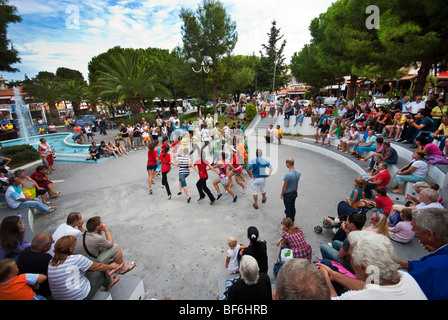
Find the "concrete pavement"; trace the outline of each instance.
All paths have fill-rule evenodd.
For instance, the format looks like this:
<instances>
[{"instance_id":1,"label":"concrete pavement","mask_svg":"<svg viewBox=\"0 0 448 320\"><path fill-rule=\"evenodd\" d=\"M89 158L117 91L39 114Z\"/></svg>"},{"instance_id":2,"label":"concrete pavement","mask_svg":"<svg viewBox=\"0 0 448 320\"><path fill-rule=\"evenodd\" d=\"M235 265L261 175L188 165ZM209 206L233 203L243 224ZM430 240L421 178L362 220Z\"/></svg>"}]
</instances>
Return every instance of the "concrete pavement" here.
<instances>
[{"instance_id":1,"label":"concrete pavement","mask_svg":"<svg viewBox=\"0 0 448 320\"><path fill-rule=\"evenodd\" d=\"M63 193L52 202L59 208L53 213L45 216L36 215L34 224L36 232L52 233L59 224L64 223L68 214L77 211L83 215L84 221L98 214L110 229L114 240L121 246L126 261L134 261L137 267L128 274L139 276L144 280L147 299L160 298L195 300L214 300L218 298L218 279L227 275L225 264L228 236L236 236L241 244L249 244L245 231L250 226L256 226L260 232L260 237L268 242L269 268L273 267L279 251L274 242L281 236L280 223L284 215L284 207L280 195L283 177L286 172L285 159L291 157L295 159L297 168L302 174L298 192L296 224L302 228L306 239L313 249L313 260L320 259L319 245L331 240L333 234L329 229L320 234L314 233L314 227L321 224L322 218L336 213L337 204L352 192L354 178L359 175L353 169L330 158L303 148L294 140L285 139L281 146L275 145L265 150L265 156L274 164L275 172L267 181L267 203L259 203L260 210L252 208L252 196L249 188L245 195L236 183L233 188L238 196L238 201L233 203L230 195L226 194L211 207L207 199L197 202L198 194L195 184L198 179L197 173L192 171L187 181L192 200L188 204L185 195L178 196L178 169L174 166L168 177L173 196L171 200L167 199L166 191L161 186L161 176L156 177L153 195L149 195L146 168L147 152L143 150L132 152L128 156L95 164L58 162L50 178L54 180L62 180L55 188ZM416 241L408 245L397 245L398 255L403 258L418 258L426 253ZM256 147L265 147L262 136L251 135L249 144L253 153ZM215 195L212 183L217 174L211 173L207 184ZM3 207L0 212L3 216L16 213ZM251 180L245 175L249 187Z\"/></svg>"}]
</instances>

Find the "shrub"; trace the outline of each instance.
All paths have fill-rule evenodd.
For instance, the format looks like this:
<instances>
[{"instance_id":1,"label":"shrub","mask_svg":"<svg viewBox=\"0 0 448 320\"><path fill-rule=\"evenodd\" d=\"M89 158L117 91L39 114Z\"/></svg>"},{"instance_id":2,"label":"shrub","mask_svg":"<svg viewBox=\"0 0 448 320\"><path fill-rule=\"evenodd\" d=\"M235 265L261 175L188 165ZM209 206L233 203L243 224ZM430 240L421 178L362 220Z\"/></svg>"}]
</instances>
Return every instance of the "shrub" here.
<instances>
[{"instance_id":1,"label":"shrub","mask_svg":"<svg viewBox=\"0 0 448 320\"><path fill-rule=\"evenodd\" d=\"M26 144L22 145L4 147L0 150L0 154L5 157L9 158L12 160L9 167L13 169L21 166L41 159L39 152L34 148L31 145Z\"/></svg>"},{"instance_id":2,"label":"shrub","mask_svg":"<svg viewBox=\"0 0 448 320\"><path fill-rule=\"evenodd\" d=\"M256 108L253 104L254 103L250 103L246 105L246 120L250 121L253 120L257 113L257 109Z\"/></svg>"}]
</instances>

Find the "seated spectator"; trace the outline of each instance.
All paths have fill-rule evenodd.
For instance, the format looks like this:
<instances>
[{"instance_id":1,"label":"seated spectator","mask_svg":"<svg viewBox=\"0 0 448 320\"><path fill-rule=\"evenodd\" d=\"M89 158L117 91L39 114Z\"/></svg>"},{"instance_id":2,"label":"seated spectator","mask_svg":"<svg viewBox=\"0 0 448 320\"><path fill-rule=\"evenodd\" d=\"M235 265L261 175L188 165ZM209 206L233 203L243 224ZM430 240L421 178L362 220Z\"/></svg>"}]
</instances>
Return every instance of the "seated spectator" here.
<instances>
[{"instance_id":1,"label":"seated spectator","mask_svg":"<svg viewBox=\"0 0 448 320\"><path fill-rule=\"evenodd\" d=\"M377 145L376 141L377 137L375 136L373 131L372 130L368 132L368 136L365 143L360 143L357 149L357 153L356 157L359 159L363 159L363 154L366 152L371 152L376 150Z\"/></svg>"},{"instance_id":2,"label":"seated spectator","mask_svg":"<svg viewBox=\"0 0 448 320\"><path fill-rule=\"evenodd\" d=\"M448 106L444 104L446 102L444 98L439 98L437 101L437 106L434 107L431 112L431 118L435 120L436 122L437 127L440 126L441 122L443 117L448 114Z\"/></svg>"},{"instance_id":3,"label":"seated spectator","mask_svg":"<svg viewBox=\"0 0 448 320\"><path fill-rule=\"evenodd\" d=\"M350 257L348 253L350 247L350 243L347 238L347 235L354 231L358 230L362 230L365 224L366 220L365 216L357 212L353 212L348 218L347 221L343 222L340 229L345 235L344 239L340 238L341 239L334 240L329 244L325 243L320 245L320 250L323 260L330 260L338 262L346 269L353 274L354 272L350 264Z\"/></svg>"},{"instance_id":4,"label":"seated spectator","mask_svg":"<svg viewBox=\"0 0 448 320\"><path fill-rule=\"evenodd\" d=\"M254 257L257 261L258 265L260 269L260 272L267 273L268 269L268 261L266 241L262 240L259 240L259 232L257 228L252 226L247 229L247 236L250 242L250 243L245 249L241 250L240 254L241 256L245 255L249 255Z\"/></svg>"},{"instance_id":5,"label":"seated spectator","mask_svg":"<svg viewBox=\"0 0 448 320\"><path fill-rule=\"evenodd\" d=\"M53 122L52 121L49 125L48 130L49 134L56 133L57 133L57 129Z\"/></svg>"},{"instance_id":6,"label":"seated spectator","mask_svg":"<svg viewBox=\"0 0 448 320\"><path fill-rule=\"evenodd\" d=\"M388 138L391 138L395 140L398 140L402 132L405 121L405 116L401 111L399 112L398 112L394 115L393 122L385 127L385 131L387 135Z\"/></svg>"},{"instance_id":7,"label":"seated spectator","mask_svg":"<svg viewBox=\"0 0 448 320\"><path fill-rule=\"evenodd\" d=\"M386 111L384 107L380 107L379 110L375 123L373 127L374 132L381 135L382 134L385 127L393 123L393 118L391 114L392 113L386 112Z\"/></svg>"},{"instance_id":8,"label":"seated spectator","mask_svg":"<svg viewBox=\"0 0 448 320\"><path fill-rule=\"evenodd\" d=\"M321 145L324 145L325 139L327 137L330 127L327 123L327 122L325 119L318 127L316 131L315 138L315 143L318 143L319 139L322 139L322 141ZM320 134L319 132L320 130Z\"/></svg>"},{"instance_id":9,"label":"seated spectator","mask_svg":"<svg viewBox=\"0 0 448 320\"><path fill-rule=\"evenodd\" d=\"M441 123L437 130L431 135L432 138L440 140L439 147L442 152L444 151L444 154L448 156L448 115L446 115L442 117Z\"/></svg>"},{"instance_id":10,"label":"seated spectator","mask_svg":"<svg viewBox=\"0 0 448 320\"><path fill-rule=\"evenodd\" d=\"M424 161L425 153L419 150L414 150L412 157L412 161L408 164L400 169L396 174L395 179L396 185L392 187L394 190L392 191L393 193L402 194L404 193L404 189L403 184L405 181L411 182L415 182L424 181L428 170L428 164Z\"/></svg>"},{"instance_id":11,"label":"seated spectator","mask_svg":"<svg viewBox=\"0 0 448 320\"><path fill-rule=\"evenodd\" d=\"M341 139L342 151L342 152L346 151L345 152L347 155L350 151L350 147L353 145L356 145L359 141L359 133L356 128L355 126L351 126L349 130L346 127L346 129L348 132L348 138L345 139Z\"/></svg>"},{"instance_id":12,"label":"seated spectator","mask_svg":"<svg viewBox=\"0 0 448 320\"><path fill-rule=\"evenodd\" d=\"M391 212L394 205L394 203L387 194L387 189L383 187L379 187L375 189L375 200L372 204L376 207L373 210L373 212L379 212L389 216Z\"/></svg>"},{"instance_id":13,"label":"seated spectator","mask_svg":"<svg viewBox=\"0 0 448 320\"><path fill-rule=\"evenodd\" d=\"M331 141L339 139L339 127L334 123L333 123L326 138L327 138L327 146L330 146L331 142Z\"/></svg>"},{"instance_id":14,"label":"seated spectator","mask_svg":"<svg viewBox=\"0 0 448 320\"><path fill-rule=\"evenodd\" d=\"M398 161L398 154L396 150L392 147L391 146L389 141L385 141L382 143L383 149L383 161L387 163L388 164L396 164Z\"/></svg>"},{"instance_id":15,"label":"seated spectator","mask_svg":"<svg viewBox=\"0 0 448 320\"><path fill-rule=\"evenodd\" d=\"M329 287L325 279L313 263L305 259L288 259L281 268L276 278L276 288L274 289L273 296L274 300L330 300L331 296Z\"/></svg>"},{"instance_id":16,"label":"seated spectator","mask_svg":"<svg viewBox=\"0 0 448 320\"><path fill-rule=\"evenodd\" d=\"M94 140L91 144L91 146L89 148L89 152L90 158L85 159L87 160L91 160L96 161L101 157L99 149L99 147L97 146L95 141Z\"/></svg>"},{"instance_id":17,"label":"seated spectator","mask_svg":"<svg viewBox=\"0 0 448 320\"><path fill-rule=\"evenodd\" d=\"M40 274L44 274L47 278L48 265L52 257L48 252L52 246L53 240L51 234L44 234L43 233L35 235L31 243L31 246L27 248L19 254L17 261L17 265L19 269L19 274L27 273ZM44 282L40 283L39 288L35 289L36 294L40 295L46 298L50 297L51 293L47 279Z\"/></svg>"},{"instance_id":18,"label":"seated spectator","mask_svg":"<svg viewBox=\"0 0 448 320\"><path fill-rule=\"evenodd\" d=\"M381 187L386 188L389 183L391 179L391 177L390 172L386 169L388 169L388 165L387 163L383 161L379 163L378 170L379 172L374 176L370 177L366 179L366 186L364 190L365 196L367 198L371 199L373 195L371 191L377 189L375 188Z\"/></svg>"},{"instance_id":19,"label":"seated spectator","mask_svg":"<svg viewBox=\"0 0 448 320\"><path fill-rule=\"evenodd\" d=\"M369 219L370 225L361 229L364 231L371 231L384 235L388 238L390 236L389 231L388 220L387 216L383 213L376 211L371 215Z\"/></svg>"},{"instance_id":20,"label":"seated spectator","mask_svg":"<svg viewBox=\"0 0 448 320\"><path fill-rule=\"evenodd\" d=\"M240 269L241 278L234 283L229 292L228 296L228 300L234 301L249 300L272 300L272 291L270 279L266 273L260 272L256 259L248 255L246 255L241 258L239 271Z\"/></svg>"},{"instance_id":21,"label":"seated spectator","mask_svg":"<svg viewBox=\"0 0 448 320\"><path fill-rule=\"evenodd\" d=\"M425 116L425 112L422 110L417 113L414 119L410 117L406 117L406 122L408 123L409 127L403 137L405 141L404 143L413 144L415 143L415 139L421 135L428 136L432 135L436 129L436 121L429 117Z\"/></svg>"},{"instance_id":22,"label":"seated spectator","mask_svg":"<svg viewBox=\"0 0 448 320\"><path fill-rule=\"evenodd\" d=\"M415 143L417 147L417 149L422 151L425 152L426 156L433 155L442 156L443 154L440 148L435 144L431 142L429 142L428 138L424 136L420 136L415 139Z\"/></svg>"},{"instance_id":23,"label":"seated spectator","mask_svg":"<svg viewBox=\"0 0 448 320\"><path fill-rule=\"evenodd\" d=\"M67 217L66 222L59 225L53 233L52 236L54 242L51 246L50 253L54 257L54 243L62 237L70 235L77 238L84 232L82 215L78 212L71 212Z\"/></svg>"},{"instance_id":24,"label":"seated spectator","mask_svg":"<svg viewBox=\"0 0 448 320\"><path fill-rule=\"evenodd\" d=\"M446 226L448 225L448 210L431 208L432 209L416 210L412 211L412 225L421 245L430 253L419 260L415 261L408 261L401 259L396 259L402 269L407 270L411 276L415 279L426 296L430 300L448 300L448 289L446 273L448 269L448 234Z\"/></svg>"},{"instance_id":25,"label":"seated spectator","mask_svg":"<svg viewBox=\"0 0 448 320\"><path fill-rule=\"evenodd\" d=\"M374 232L354 231L349 234L351 264L358 279L354 279L345 275L343 275L321 264L319 266L319 270L321 270L326 278L331 290L333 299L346 300L426 300L426 296L412 276L405 272L398 270L397 257L395 250L389 238L383 235ZM339 283L349 290L338 297L333 286L332 281ZM366 283L373 280L374 283Z\"/></svg>"},{"instance_id":26,"label":"seated spectator","mask_svg":"<svg viewBox=\"0 0 448 320\"><path fill-rule=\"evenodd\" d=\"M74 254L81 254L90 258L97 262L106 263L110 260L112 260L116 263L122 266L119 271L120 274L124 274L136 267L134 262L124 264L123 254L121 249L118 244L114 242L113 238L107 226L103 224L100 216L96 216L89 219L86 223L86 231L85 231L77 237L77 242L75 247ZM105 238L101 235L104 231Z\"/></svg>"},{"instance_id":27,"label":"seated spectator","mask_svg":"<svg viewBox=\"0 0 448 320\"><path fill-rule=\"evenodd\" d=\"M48 177L49 168L47 166L42 165L38 166L37 165L35 172L30 175L32 176L30 176L41 188L45 188L47 190L50 197L53 198L57 197L61 192L56 192L54 189L53 183Z\"/></svg>"},{"instance_id":28,"label":"seated spectator","mask_svg":"<svg viewBox=\"0 0 448 320\"><path fill-rule=\"evenodd\" d=\"M0 260L0 300L45 300L45 298L36 294L33 290L34 288L38 288L40 284L48 278L45 275L28 273L19 275L19 269L16 263L13 259Z\"/></svg>"},{"instance_id":29,"label":"seated spectator","mask_svg":"<svg viewBox=\"0 0 448 320\"><path fill-rule=\"evenodd\" d=\"M29 189L27 190L35 190L35 195L42 200L42 201L45 205L49 205L52 203L46 200L47 193L46 189L39 186L38 183L26 175L26 171L22 169L19 169L14 172L15 176L19 178L20 182L20 187L22 191L27 188Z\"/></svg>"},{"instance_id":30,"label":"seated spectator","mask_svg":"<svg viewBox=\"0 0 448 320\"><path fill-rule=\"evenodd\" d=\"M420 209L437 208L444 208L440 202L438 200L438 192L431 188L423 188L419 193L418 198L419 202L416 206L410 205L411 208L414 208L420 210Z\"/></svg>"},{"instance_id":31,"label":"seated spectator","mask_svg":"<svg viewBox=\"0 0 448 320\"><path fill-rule=\"evenodd\" d=\"M303 233L301 227L294 227L292 220L289 218L284 218L281 224L282 234L281 238L277 240L276 245L281 247L280 251L285 248L290 248L293 252L293 258L302 258L306 259L311 260L312 254L312 249L310 245L306 241ZM279 255L280 258L280 252Z\"/></svg>"},{"instance_id":32,"label":"seated spectator","mask_svg":"<svg viewBox=\"0 0 448 320\"><path fill-rule=\"evenodd\" d=\"M0 225L0 260L8 258L13 258L16 260L19 253L31 245L25 241L25 228L22 222L22 219L18 216L8 216L3 219Z\"/></svg>"},{"instance_id":33,"label":"seated spectator","mask_svg":"<svg viewBox=\"0 0 448 320\"><path fill-rule=\"evenodd\" d=\"M376 141L377 145L375 152L376 153L372 153L366 157L359 159L363 162L367 162L370 158L371 160L369 166L370 167L374 166L373 165L374 157L376 154L380 154L384 156L384 149L383 144L384 140L382 137L378 137Z\"/></svg>"},{"instance_id":34,"label":"seated spectator","mask_svg":"<svg viewBox=\"0 0 448 320\"><path fill-rule=\"evenodd\" d=\"M395 96L393 101L389 106L389 112L392 117L394 117L397 113L401 112L402 108L402 104L399 100L400 98L399 96Z\"/></svg>"},{"instance_id":35,"label":"seated spectator","mask_svg":"<svg viewBox=\"0 0 448 320\"><path fill-rule=\"evenodd\" d=\"M45 214L53 212L56 208L55 206L49 207L47 205L43 204L41 200L37 198L33 198L28 196L24 194L20 187L20 181L18 177L9 178L10 185L6 191L5 196L6 201L9 207L13 209L32 208L41 211Z\"/></svg>"},{"instance_id":36,"label":"seated spectator","mask_svg":"<svg viewBox=\"0 0 448 320\"><path fill-rule=\"evenodd\" d=\"M115 263L106 264L94 262L82 255L73 254L76 242L76 238L72 236L64 236L55 243L55 254L48 267L48 280L53 299L56 300L90 300L102 285L107 291L119 280L119 276L112 277L122 266ZM73 274L76 274L77 285L73 285Z\"/></svg>"},{"instance_id":37,"label":"seated spectator","mask_svg":"<svg viewBox=\"0 0 448 320\"><path fill-rule=\"evenodd\" d=\"M390 237L391 239L400 243L409 243L414 238L415 234L412 225L412 208L405 208L399 213L401 220L394 227L390 226L389 229Z\"/></svg>"}]
</instances>

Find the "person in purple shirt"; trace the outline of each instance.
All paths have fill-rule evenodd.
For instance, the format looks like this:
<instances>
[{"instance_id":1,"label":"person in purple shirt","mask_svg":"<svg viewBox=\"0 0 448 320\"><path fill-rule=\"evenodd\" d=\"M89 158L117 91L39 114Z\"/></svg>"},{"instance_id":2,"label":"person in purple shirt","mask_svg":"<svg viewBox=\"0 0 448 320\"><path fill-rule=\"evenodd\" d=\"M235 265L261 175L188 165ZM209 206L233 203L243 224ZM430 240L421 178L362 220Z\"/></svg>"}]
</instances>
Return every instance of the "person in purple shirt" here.
<instances>
[{"instance_id":1,"label":"person in purple shirt","mask_svg":"<svg viewBox=\"0 0 448 320\"><path fill-rule=\"evenodd\" d=\"M25 241L25 228L22 222L22 219L18 216L9 216L4 218L1 222L0 229L0 260L11 258L16 259L19 254L26 248L31 244Z\"/></svg>"},{"instance_id":2,"label":"person in purple shirt","mask_svg":"<svg viewBox=\"0 0 448 320\"><path fill-rule=\"evenodd\" d=\"M412 212L412 221L413 229L420 242L424 247L430 253L417 261L407 261L400 259L396 259L401 268L407 270L410 275L415 279L426 296L430 300L448 300L448 278L445 273L448 268L448 230L446 226L448 225L448 210L435 208L426 209L416 210Z\"/></svg>"}]
</instances>

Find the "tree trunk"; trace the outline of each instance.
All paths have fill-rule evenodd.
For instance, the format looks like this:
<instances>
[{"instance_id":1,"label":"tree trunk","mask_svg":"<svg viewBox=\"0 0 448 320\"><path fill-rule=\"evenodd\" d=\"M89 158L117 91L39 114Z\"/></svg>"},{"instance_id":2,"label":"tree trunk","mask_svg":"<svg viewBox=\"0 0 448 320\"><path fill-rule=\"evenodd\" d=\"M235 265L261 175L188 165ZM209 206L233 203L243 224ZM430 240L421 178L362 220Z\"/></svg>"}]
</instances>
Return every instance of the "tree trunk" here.
<instances>
[{"instance_id":1,"label":"tree trunk","mask_svg":"<svg viewBox=\"0 0 448 320\"><path fill-rule=\"evenodd\" d=\"M350 101L354 100L356 92L356 88L357 84L358 76L354 75L351 75L350 82L349 87L348 85L347 100Z\"/></svg>"},{"instance_id":2,"label":"tree trunk","mask_svg":"<svg viewBox=\"0 0 448 320\"><path fill-rule=\"evenodd\" d=\"M417 96L422 96L424 92L424 90L427 80L427 78L430 72L432 65L431 61L423 61L420 68L417 77L413 93L412 101L413 99L414 101Z\"/></svg>"},{"instance_id":3,"label":"tree trunk","mask_svg":"<svg viewBox=\"0 0 448 320\"><path fill-rule=\"evenodd\" d=\"M72 102L72 105L75 116L77 116L81 115L80 103L76 102Z\"/></svg>"},{"instance_id":4,"label":"tree trunk","mask_svg":"<svg viewBox=\"0 0 448 320\"><path fill-rule=\"evenodd\" d=\"M137 123L138 121L139 116L141 107L142 106L141 99L137 98L130 98L126 99L126 104L129 108L132 114L133 119L134 123Z\"/></svg>"},{"instance_id":5,"label":"tree trunk","mask_svg":"<svg viewBox=\"0 0 448 320\"><path fill-rule=\"evenodd\" d=\"M56 121L60 120L59 119L59 113L56 104L56 102L50 102L52 101L48 102L47 103L49 107L49 112L51 120Z\"/></svg>"}]
</instances>

